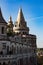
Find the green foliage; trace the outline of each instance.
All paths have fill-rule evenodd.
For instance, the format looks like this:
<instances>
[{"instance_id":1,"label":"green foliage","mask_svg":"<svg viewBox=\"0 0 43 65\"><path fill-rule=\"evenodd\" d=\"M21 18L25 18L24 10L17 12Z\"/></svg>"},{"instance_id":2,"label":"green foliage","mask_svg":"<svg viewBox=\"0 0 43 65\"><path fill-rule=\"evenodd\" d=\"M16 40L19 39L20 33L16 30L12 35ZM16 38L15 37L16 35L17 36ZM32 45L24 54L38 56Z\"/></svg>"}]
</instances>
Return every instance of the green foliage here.
<instances>
[{"instance_id":1,"label":"green foliage","mask_svg":"<svg viewBox=\"0 0 43 65\"><path fill-rule=\"evenodd\" d=\"M12 29L8 28L7 32L7 36L14 36L13 30L12 32L11 30Z\"/></svg>"}]
</instances>

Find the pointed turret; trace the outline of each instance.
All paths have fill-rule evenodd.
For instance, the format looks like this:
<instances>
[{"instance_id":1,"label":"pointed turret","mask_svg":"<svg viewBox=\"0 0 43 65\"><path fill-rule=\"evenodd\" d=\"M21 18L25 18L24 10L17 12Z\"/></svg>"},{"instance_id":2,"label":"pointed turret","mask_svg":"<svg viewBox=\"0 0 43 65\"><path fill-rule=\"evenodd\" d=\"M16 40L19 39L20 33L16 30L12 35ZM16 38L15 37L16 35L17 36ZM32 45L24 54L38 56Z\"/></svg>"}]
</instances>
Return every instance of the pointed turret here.
<instances>
[{"instance_id":1,"label":"pointed turret","mask_svg":"<svg viewBox=\"0 0 43 65\"><path fill-rule=\"evenodd\" d=\"M0 35L6 35L6 30L7 32L6 28L7 30L7 23L3 17L2 12L0 7Z\"/></svg>"},{"instance_id":2,"label":"pointed turret","mask_svg":"<svg viewBox=\"0 0 43 65\"><path fill-rule=\"evenodd\" d=\"M1 6L0 8L0 17L2 17Z\"/></svg>"},{"instance_id":3,"label":"pointed turret","mask_svg":"<svg viewBox=\"0 0 43 65\"><path fill-rule=\"evenodd\" d=\"M12 21L12 17L10 15L9 21L13 22Z\"/></svg>"},{"instance_id":4,"label":"pointed turret","mask_svg":"<svg viewBox=\"0 0 43 65\"><path fill-rule=\"evenodd\" d=\"M17 19L14 25L13 30L15 33L21 33L26 34L24 33L28 34L29 33L29 29L26 24L26 21L25 21L23 13L21 8L20 7L18 14Z\"/></svg>"},{"instance_id":5,"label":"pointed turret","mask_svg":"<svg viewBox=\"0 0 43 65\"><path fill-rule=\"evenodd\" d=\"M12 18L11 15L8 22L8 26L13 26Z\"/></svg>"},{"instance_id":6,"label":"pointed turret","mask_svg":"<svg viewBox=\"0 0 43 65\"><path fill-rule=\"evenodd\" d=\"M22 22L23 21L25 21L23 13L21 8L20 8L18 13L17 20L18 24Z\"/></svg>"},{"instance_id":7,"label":"pointed turret","mask_svg":"<svg viewBox=\"0 0 43 65\"><path fill-rule=\"evenodd\" d=\"M10 16L7 26L7 31L8 33L10 29L10 32L13 32L13 24L12 17Z\"/></svg>"},{"instance_id":8,"label":"pointed turret","mask_svg":"<svg viewBox=\"0 0 43 65\"><path fill-rule=\"evenodd\" d=\"M0 9L0 23L2 23L7 24L7 23L4 19L2 14L1 7Z\"/></svg>"}]
</instances>

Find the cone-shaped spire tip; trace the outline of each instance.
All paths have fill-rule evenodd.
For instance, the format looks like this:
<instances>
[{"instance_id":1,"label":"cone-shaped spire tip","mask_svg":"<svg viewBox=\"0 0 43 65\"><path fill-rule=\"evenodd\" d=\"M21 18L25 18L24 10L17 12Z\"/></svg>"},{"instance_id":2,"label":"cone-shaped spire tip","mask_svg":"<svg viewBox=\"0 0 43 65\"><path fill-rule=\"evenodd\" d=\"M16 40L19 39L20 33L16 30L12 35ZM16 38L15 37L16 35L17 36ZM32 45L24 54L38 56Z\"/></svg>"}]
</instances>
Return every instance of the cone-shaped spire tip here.
<instances>
[{"instance_id":1,"label":"cone-shaped spire tip","mask_svg":"<svg viewBox=\"0 0 43 65\"><path fill-rule=\"evenodd\" d=\"M9 20L10 21L12 21L12 17L10 15Z\"/></svg>"},{"instance_id":2,"label":"cone-shaped spire tip","mask_svg":"<svg viewBox=\"0 0 43 65\"><path fill-rule=\"evenodd\" d=\"M1 8L0 6L0 10L1 12Z\"/></svg>"},{"instance_id":3,"label":"cone-shaped spire tip","mask_svg":"<svg viewBox=\"0 0 43 65\"><path fill-rule=\"evenodd\" d=\"M0 16L2 16L1 7L0 8Z\"/></svg>"},{"instance_id":4,"label":"cone-shaped spire tip","mask_svg":"<svg viewBox=\"0 0 43 65\"><path fill-rule=\"evenodd\" d=\"M17 21L18 23L22 21L25 21L24 16L22 10L22 8L20 6L17 18Z\"/></svg>"},{"instance_id":5,"label":"cone-shaped spire tip","mask_svg":"<svg viewBox=\"0 0 43 65\"><path fill-rule=\"evenodd\" d=\"M22 8L20 6L19 11L20 12L22 12Z\"/></svg>"},{"instance_id":6,"label":"cone-shaped spire tip","mask_svg":"<svg viewBox=\"0 0 43 65\"><path fill-rule=\"evenodd\" d=\"M9 18L8 25L13 25L12 19L11 15Z\"/></svg>"},{"instance_id":7,"label":"cone-shaped spire tip","mask_svg":"<svg viewBox=\"0 0 43 65\"><path fill-rule=\"evenodd\" d=\"M12 21L12 17L10 15L10 21Z\"/></svg>"}]
</instances>

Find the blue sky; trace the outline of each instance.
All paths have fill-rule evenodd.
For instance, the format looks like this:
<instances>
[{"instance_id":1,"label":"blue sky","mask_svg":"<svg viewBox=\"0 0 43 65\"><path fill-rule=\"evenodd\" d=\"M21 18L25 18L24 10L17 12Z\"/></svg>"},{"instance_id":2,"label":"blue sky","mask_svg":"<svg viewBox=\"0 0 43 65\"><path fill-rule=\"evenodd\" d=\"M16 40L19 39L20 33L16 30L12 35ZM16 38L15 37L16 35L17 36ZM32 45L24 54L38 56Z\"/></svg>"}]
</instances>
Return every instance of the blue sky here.
<instances>
[{"instance_id":1,"label":"blue sky","mask_svg":"<svg viewBox=\"0 0 43 65\"><path fill-rule=\"evenodd\" d=\"M22 7L23 12L26 22L27 20L27 25L30 29L30 33L33 34L35 34L37 37L37 47L43 47L43 0L0 0L0 7L1 7L4 19L8 22L10 15L12 16L13 24L16 20L19 8Z\"/></svg>"}]
</instances>

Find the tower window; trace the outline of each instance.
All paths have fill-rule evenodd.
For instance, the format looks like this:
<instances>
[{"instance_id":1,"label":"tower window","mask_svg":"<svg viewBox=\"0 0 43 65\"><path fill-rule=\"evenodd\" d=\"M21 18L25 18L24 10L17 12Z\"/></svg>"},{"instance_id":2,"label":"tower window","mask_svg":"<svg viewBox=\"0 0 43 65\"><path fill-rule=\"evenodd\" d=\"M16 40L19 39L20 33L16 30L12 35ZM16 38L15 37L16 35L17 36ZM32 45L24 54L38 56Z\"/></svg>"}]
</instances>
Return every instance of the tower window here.
<instances>
[{"instance_id":1,"label":"tower window","mask_svg":"<svg viewBox=\"0 0 43 65\"><path fill-rule=\"evenodd\" d=\"M19 26L20 28L20 23Z\"/></svg>"},{"instance_id":2,"label":"tower window","mask_svg":"<svg viewBox=\"0 0 43 65\"><path fill-rule=\"evenodd\" d=\"M2 34L4 34L4 27L2 27Z\"/></svg>"}]
</instances>

